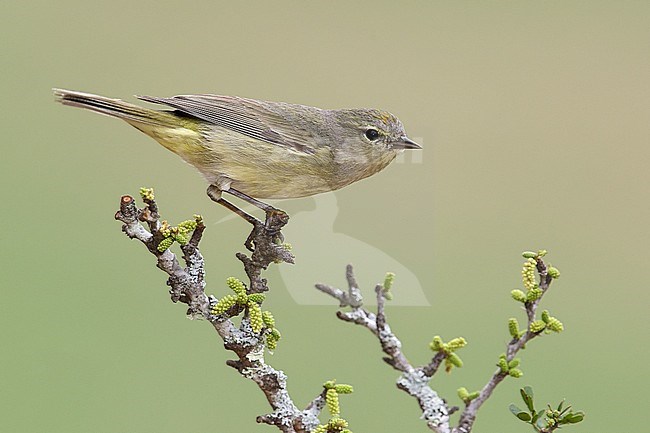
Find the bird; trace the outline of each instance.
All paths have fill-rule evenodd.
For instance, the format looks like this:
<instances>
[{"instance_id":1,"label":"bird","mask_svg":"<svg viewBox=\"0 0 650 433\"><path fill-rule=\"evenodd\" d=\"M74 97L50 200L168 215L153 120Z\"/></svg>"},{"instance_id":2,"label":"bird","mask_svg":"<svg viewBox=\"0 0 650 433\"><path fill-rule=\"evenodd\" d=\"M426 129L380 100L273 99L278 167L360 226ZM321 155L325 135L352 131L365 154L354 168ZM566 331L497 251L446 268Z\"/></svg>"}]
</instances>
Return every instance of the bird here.
<instances>
[{"instance_id":1,"label":"bird","mask_svg":"<svg viewBox=\"0 0 650 433\"><path fill-rule=\"evenodd\" d=\"M196 168L209 183L208 196L254 224L258 220L223 198L224 192L239 198L265 211L267 215L284 212L265 203L259 199L299 198L336 190L373 175L388 166L398 154L406 149L421 149L421 146L407 136L403 125L397 117L387 111L375 109L323 109L304 105L211 94L191 94L168 97L136 96L139 100L163 106L162 110L143 107L121 100L83 92L53 88L55 99L64 105L78 107L120 119L146 134Z\"/></svg>"}]
</instances>

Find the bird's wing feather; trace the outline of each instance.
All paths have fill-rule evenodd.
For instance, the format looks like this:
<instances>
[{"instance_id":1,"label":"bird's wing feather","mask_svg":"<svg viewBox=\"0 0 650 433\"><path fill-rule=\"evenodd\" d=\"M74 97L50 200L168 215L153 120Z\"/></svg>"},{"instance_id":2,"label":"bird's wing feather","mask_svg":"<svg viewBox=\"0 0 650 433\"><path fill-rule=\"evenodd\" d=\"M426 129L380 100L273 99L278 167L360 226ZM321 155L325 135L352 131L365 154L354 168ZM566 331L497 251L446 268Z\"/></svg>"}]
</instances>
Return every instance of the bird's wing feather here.
<instances>
[{"instance_id":1,"label":"bird's wing feather","mask_svg":"<svg viewBox=\"0 0 650 433\"><path fill-rule=\"evenodd\" d=\"M297 127L291 120L292 115L286 111L290 104L275 104L276 108L271 108L270 103L237 97L216 95L181 95L168 98L145 96L136 96L143 101L167 105L186 114L255 139L285 147L304 153L314 153L314 145L315 141L312 133L302 128Z\"/></svg>"}]
</instances>

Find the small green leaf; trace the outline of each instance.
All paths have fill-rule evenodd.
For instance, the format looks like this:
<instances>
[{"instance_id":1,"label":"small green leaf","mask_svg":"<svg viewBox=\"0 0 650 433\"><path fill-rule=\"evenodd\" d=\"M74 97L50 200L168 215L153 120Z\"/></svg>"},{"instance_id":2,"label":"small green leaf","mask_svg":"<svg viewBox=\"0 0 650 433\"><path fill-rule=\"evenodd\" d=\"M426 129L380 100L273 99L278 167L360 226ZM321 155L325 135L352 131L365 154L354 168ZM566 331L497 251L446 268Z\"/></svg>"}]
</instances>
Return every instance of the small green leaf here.
<instances>
[{"instance_id":1,"label":"small green leaf","mask_svg":"<svg viewBox=\"0 0 650 433\"><path fill-rule=\"evenodd\" d=\"M573 424L581 422L584 418L584 413L582 412L578 412L574 413L570 412L570 413L566 415L560 420L560 424Z\"/></svg>"},{"instance_id":2,"label":"small green leaf","mask_svg":"<svg viewBox=\"0 0 650 433\"><path fill-rule=\"evenodd\" d=\"M527 407L531 413L534 413L535 411L533 402L533 398L534 394L532 388L529 386L525 386L524 388L520 389L521 396Z\"/></svg>"},{"instance_id":3,"label":"small green leaf","mask_svg":"<svg viewBox=\"0 0 650 433\"><path fill-rule=\"evenodd\" d=\"M395 274L391 272L387 272L385 276L385 278L383 286L384 287L387 292L391 289L395 278Z\"/></svg>"},{"instance_id":4,"label":"small green leaf","mask_svg":"<svg viewBox=\"0 0 650 433\"><path fill-rule=\"evenodd\" d=\"M531 418L530 414L522 410L512 403L509 407L509 410L518 418L523 421L528 422L532 419Z\"/></svg>"},{"instance_id":5,"label":"small green leaf","mask_svg":"<svg viewBox=\"0 0 650 433\"><path fill-rule=\"evenodd\" d=\"M522 291L518 289L515 289L511 291L511 297L515 300L523 303L526 302L526 294Z\"/></svg>"}]
</instances>

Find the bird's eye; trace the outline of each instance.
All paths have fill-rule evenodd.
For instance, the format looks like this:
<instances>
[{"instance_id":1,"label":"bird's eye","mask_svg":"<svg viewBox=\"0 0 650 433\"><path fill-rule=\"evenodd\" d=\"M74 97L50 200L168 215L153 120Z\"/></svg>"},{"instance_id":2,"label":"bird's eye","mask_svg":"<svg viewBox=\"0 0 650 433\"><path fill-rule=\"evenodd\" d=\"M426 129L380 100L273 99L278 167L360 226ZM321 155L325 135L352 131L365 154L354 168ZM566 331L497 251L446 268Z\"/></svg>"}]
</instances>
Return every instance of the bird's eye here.
<instances>
[{"instance_id":1,"label":"bird's eye","mask_svg":"<svg viewBox=\"0 0 650 433\"><path fill-rule=\"evenodd\" d=\"M365 136L368 140L373 141L374 141L378 139L380 135L378 131L376 129L372 128L368 128L365 132Z\"/></svg>"}]
</instances>

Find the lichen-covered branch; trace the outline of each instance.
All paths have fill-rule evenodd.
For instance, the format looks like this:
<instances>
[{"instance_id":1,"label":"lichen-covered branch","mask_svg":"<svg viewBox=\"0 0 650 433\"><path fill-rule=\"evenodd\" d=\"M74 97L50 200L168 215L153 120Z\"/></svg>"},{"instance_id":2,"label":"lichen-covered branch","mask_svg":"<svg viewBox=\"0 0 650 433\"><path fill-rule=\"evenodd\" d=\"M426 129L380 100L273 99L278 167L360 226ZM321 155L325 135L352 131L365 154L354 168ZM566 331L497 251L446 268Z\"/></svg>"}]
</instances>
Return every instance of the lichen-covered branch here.
<instances>
[{"instance_id":1,"label":"lichen-covered branch","mask_svg":"<svg viewBox=\"0 0 650 433\"><path fill-rule=\"evenodd\" d=\"M341 307L351 307L351 311L337 311L337 317L342 320L363 326L377 337L383 352L387 355L383 359L386 363L402 373L397 381L397 387L415 398L422 411L422 416L431 430L437 433L450 433L449 416L450 411L445 402L428 384L431 376L439 364L435 356L431 364L424 367L414 367L403 354L401 342L391 330L386 320L385 305L385 288L381 285L376 286L375 290L377 298L377 315L371 312L363 307L363 299L355 279L352 266L348 265L346 271L348 290L346 291L323 284L317 284L316 288L338 300Z\"/></svg>"},{"instance_id":2,"label":"lichen-covered branch","mask_svg":"<svg viewBox=\"0 0 650 433\"><path fill-rule=\"evenodd\" d=\"M245 244L252 254L237 253L248 279L248 285L231 276L226 282L233 293L219 299L206 295L205 266L199 247L205 226L200 215L173 226L162 220L151 189L142 189L141 194L145 207L138 208L132 196L122 196L115 218L123 223L122 229L130 238L139 240L157 260L157 266L168 275L167 283L171 301L188 305L187 316L208 320L223 341L224 347L237 357L225 363L257 384L272 408L272 412L257 417L257 422L273 425L284 433L349 432L346 421L340 417L338 395L352 392L352 386L328 381L321 392L301 411L288 394L286 374L265 363L265 349L273 350L280 338L273 315L268 311L262 311L261 305L269 288L261 273L272 263L293 262L293 257L286 246L280 244L280 230L288 221L288 216L281 211L268 212L264 222L249 218L254 227ZM538 320L537 310L553 279L559 277L559 271L543 262L545 251L523 253L526 260L522 272L524 285L527 291L513 290L511 296L523 305L526 312L527 327L521 331L515 318L509 318L508 329L512 338L497 363L498 368L481 390L470 393L466 388L459 388L458 395L465 404L456 426L451 426L450 415L460 409L448 405L429 384L432 377L444 363L446 371L463 365L455 351L466 345L465 338L459 337L446 342L436 335L429 346L435 353L428 364L413 366L403 352L402 344L389 325L385 309L386 301L392 298L391 287L395 275L388 273L384 282L375 287L377 309L375 314L366 308L351 265L346 268L347 291L323 284L316 285L317 289L338 300L340 306L350 310L336 312L339 319L365 327L377 338L384 354L383 360L400 373L395 385L416 400L429 429L437 433L471 433L479 409L506 377L520 377L519 360L515 356L529 342L543 333L561 332L563 324L544 310ZM183 265L170 248L175 241L181 246ZM330 414L329 422L321 425L318 418L326 406ZM569 420L559 419L558 422L577 422L579 413ZM237 324L232 318L242 315Z\"/></svg>"},{"instance_id":3,"label":"lichen-covered branch","mask_svg":"<svg viewBox=\"0 0 650 433\"><path fill-rule=\"evenodd\" d=\"M325 404L321 393L305 410L300 410L294 403L287 390L287 376L281 371L275 369L266 363L264 357L265 341L270 329L255 330L247 306L236 304L221 314L216 314L213 310L217 300L205 293L206 282L203 257L198 247L205 227L200 217L182 223L177 227L170 227L166 221L161 221L152 190L144 189L140 193L146 206L138 208L133 197L126 195L121 198L120 208L114 217L123 223L122 230L130 239L136 239L145 245L148 251L156 257L158 267L168 275L167 283L172 301L184 303L188 306L187 314L193 317L200 317L209 321L223 341L225 348L235 353L238 358L226 362L243 376L255 382L266 397L272 409L272 413L257 417L257 422L275 425L281 431L287 433L309 433L319 425L318 415ZM247 241L255 247L250 257L241 253L237 254L249 279L249 283L244 294L256 300L262 299L258 294L268 291L267 281L260 276L270 263L293 262L293 257L287 249L275 242L277 233L287 222L286 214L267 215L267 221L257 223ZM177 257L168 247L175 241L181 244L183 267ZM245 313L240 325L236 325L232 317L243 312ZM272 234L265 227L274 227Z\"/></svg>"},{"instance_id":4,"label":"lichen-covered branch","mask_svg":"<svg viewBox=\"0 0 650 433\"><path fill-rule=\"evenodd\" d=\"M559 277L559 271L546 265L542 258L547 252L540 251L536 253L525 252L524 257L528 258L524 265L523 278L528 293L517 290L512 291L512 297L524 305L528 322L525 331L520 331L516 319L511 318L509 322L509 330L512 337L498 363L499 368L480 391L470 393L464 388L459 388L459 395L465 404L457 426L451 426L449 416L460 408L450 407L429 385L430 380L444 362L448 372L453 366L462 367L462 362L454 352L466 344L464 338L456 338L445 344L438 336L434 337L431 347L436 353L428 364L418 367L411 364L403 353L401 342L391 330L387 322L385 310L385 301L391 297L388 285L392 284L392 273L383 285L376 285L375 290L377 298L377 314L373 313L363 307L363 299L353 274L352 266L348 265L346 272L348 291L324 284L316 284L317 289L338 300L341 307L350 307L350 311L337 311L337 317L341 320L363 326L377 337L383 351L386 355L383 360L401 373L396 386L416 399L429 428L437 433L469 433L476 419L477 413L482 405L492 394L498 384L508 376L521 377L521 370L517 368L520 361L514 357L527 343L544 332L558 332L562 330L562 324L545 310L542 314L541 320L537 320L537 309L553 278ZM539 276L539 285L535 279L535 270Z\"/></svg>"}]
</instances>

